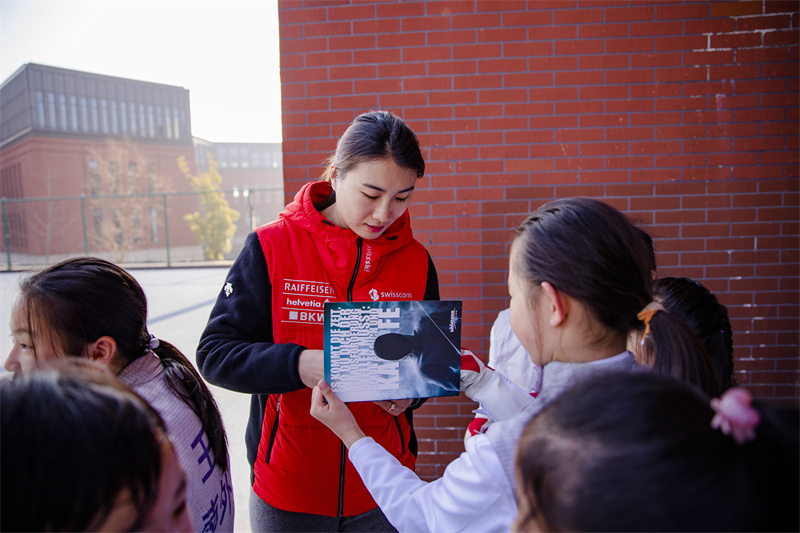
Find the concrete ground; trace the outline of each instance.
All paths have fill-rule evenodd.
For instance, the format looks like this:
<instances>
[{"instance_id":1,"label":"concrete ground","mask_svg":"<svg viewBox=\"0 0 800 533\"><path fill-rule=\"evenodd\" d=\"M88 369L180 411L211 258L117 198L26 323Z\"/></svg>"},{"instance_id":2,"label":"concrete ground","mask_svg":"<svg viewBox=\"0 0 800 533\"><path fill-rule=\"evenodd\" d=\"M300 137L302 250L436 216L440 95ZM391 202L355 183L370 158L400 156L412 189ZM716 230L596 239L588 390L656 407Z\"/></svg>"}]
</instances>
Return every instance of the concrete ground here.
<instances>
[{"instance_id":1,"label":"concrete ground","mask_svg":"<svg viewBox=\"0 0 800 533\"><path fill-rule=\"evenodd\" d=\"M129 269L145 290L149 306L148 328L151 333L174 344L194 363L196 347L216 297L223 286L228 267L196 268ZM231 471L234 488L235 508L235 528L237 532L250 532L248 508L250 490L249 473L244 440L245 430L249 409L249 395L237 393L216 387L210 386L220 408L227 432L232 466ZM5 330L5 334L0 334L0 353L4 362L11 348L10 332L8 328L10 311L17 288L17 284L22 272L1 272L0 277L0 330Z\"/></svg>"}]
</instances>

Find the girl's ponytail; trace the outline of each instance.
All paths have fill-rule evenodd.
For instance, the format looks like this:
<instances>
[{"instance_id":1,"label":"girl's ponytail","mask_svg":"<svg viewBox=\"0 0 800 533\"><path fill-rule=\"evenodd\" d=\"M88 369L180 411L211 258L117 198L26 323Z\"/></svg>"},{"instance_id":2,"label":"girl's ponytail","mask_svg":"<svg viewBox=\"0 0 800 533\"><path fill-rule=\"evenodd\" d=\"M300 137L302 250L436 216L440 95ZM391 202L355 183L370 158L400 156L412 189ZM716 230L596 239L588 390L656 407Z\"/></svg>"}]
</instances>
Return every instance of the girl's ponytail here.
<instances>
[{"instance_id":1,"label":"girl's ponytail","mask_svg":"<svg viewBox=\"0 0 800 533\"><path fill-rule=\"evenodd\" d=\"M698 387L710 397L718 397L721 392L721 386L704 346L693 331L684 321L665 311L658 311L646 322L641 322L639 326L643 325L646 331L649 325L650 333L644 336L642 342L651 342L653 356L652 370L658 374L667 375L674 377Z\"/></svg>"},{"instance_id":2,"label":"girl's ponytail","mask_svg":"<svg viewBox=\"0 0 800 533\"><path fill-rule=\"evenodd\" d=\"M149 336L148 346L159 359L164 370L165 379L172 393L186 403L198 417L209 440L209 447L213 450L215 464L224 470L228 470L228 444L221 415L217 404L211 392L200 375L188 359L172 344L163 340Z\"/></svg>"}]
</instances>

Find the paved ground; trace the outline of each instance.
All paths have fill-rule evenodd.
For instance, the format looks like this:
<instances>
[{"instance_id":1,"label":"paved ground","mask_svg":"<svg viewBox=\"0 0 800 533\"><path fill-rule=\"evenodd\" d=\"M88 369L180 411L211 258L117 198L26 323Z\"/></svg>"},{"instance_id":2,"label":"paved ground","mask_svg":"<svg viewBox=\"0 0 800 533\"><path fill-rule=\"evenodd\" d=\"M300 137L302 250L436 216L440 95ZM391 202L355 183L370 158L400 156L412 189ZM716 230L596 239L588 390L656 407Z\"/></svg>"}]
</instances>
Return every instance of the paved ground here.
<instances>
[{"instance_id":1,"label":"paved ground","mask_svg":"<svg viewBox=\"0 0 800 533\"><path fill-rule=\"evenodd\" d=\"M148 297L149 309L148 327L151 333L173 343L193 362L196 347L212 306L223 284L228 267L209 268L134 269L130 271L143 287ZM244 437L249 408L249 396L210 386L220 407L227 431L229 441L236 508L235 531L249 532L248 500L250 491L249 480L249 465L247 464ZM11 347L8 327L10 310L21 273L17 272L2 272L0 276L0 332L0 353L4 361Z\"/></svg>"}]
</instances>

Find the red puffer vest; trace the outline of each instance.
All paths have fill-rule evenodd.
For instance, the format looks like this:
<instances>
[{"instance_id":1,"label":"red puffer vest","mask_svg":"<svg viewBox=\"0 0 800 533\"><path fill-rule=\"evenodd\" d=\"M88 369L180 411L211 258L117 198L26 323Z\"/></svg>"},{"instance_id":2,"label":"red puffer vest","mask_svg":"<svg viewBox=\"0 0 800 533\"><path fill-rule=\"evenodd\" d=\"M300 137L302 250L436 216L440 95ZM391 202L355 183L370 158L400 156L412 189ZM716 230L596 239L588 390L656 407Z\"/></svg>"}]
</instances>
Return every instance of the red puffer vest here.
<instances>
[{"instance_id":1,"label":"red puffer vest","mask_svg":"<svg viewBox=\"0 0 800 533\"><path fill-rule=\"evenodd\" d=\"M272 288L273 335L276 343L294 342L310 349L323 349L323 302L329 301L421 300L425 292L429 257L423 246L413 239L407 211L376 240L364 240L348 229L343 229L328 222L313 205L326 201L332 190L328 182L318 181L305 185L276 221L256 230L267 262ZM377 507L347 456L347 450L333 433L309 414L311 390L307 388L295 392L270 396L264 415L261 438L254 467L254 491L267 503L282 510L330 516L353 516ZM411 428L404 416L392 416L371 402L348 404L362 430L391 453L403 464L413 469L415 458L408 448Z\"/></svg>"}]
</instances>

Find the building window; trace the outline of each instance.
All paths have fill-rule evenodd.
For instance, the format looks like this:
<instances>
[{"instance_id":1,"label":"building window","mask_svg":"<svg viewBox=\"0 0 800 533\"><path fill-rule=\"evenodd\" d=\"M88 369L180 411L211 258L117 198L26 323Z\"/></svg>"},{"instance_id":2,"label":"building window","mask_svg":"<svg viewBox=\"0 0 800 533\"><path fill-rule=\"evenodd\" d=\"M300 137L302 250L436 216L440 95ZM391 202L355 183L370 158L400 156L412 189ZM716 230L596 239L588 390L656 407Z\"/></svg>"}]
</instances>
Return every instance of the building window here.
<instances>
[{"instance_id":1,"label":"building window","mask_svg":"<svg viewBox=\"0 0 800 533\"><path fill-rule=\"evenodd\" d=\"M139 116L140 136L146 137L147 133L145 118L145 111L144 104L139 103Z\"/></svg>"},{"instance_id":2,"label":"building window","mask_svg":"<svg viewBox=\"0 0 800 533\"><path fill-rule=\"evenodd\" d=\"M103 244L102 240L103 230L103 213L101 209L94 209L92 213L93 224L95 236L95 244L99 245Z\"/></svg>"},{"instance_id":3,"label":"building window","mask_svg":"<svg viewBox=\"0 0 800 533\"><path fill-rule=\"evenodd\" d=\"M74 132L78 130L78 119L77 104L77 100L75 95L70 95L69 102L70 100L70 108L71 128Z\"/></svg>"},{"instance_id":4,"label":"building window","mask_svg":"<svg viewBox=\"0 0 800 533\"><path fill-rule=\"evenodd\" d=\"M0 176L0 197L9 198L22 198L23 196L22 182L21 177L21 163L17 163L8 166L1 171Z\"/></svg>"},{"instance_id":5,"label":"building window","mask_svg":"<svg viewBox=\"0 0 800 533\"><path fill-rule=\"evenodd\" d=\"M136 162L128 162L127 176L128 186L129 190L136 193L139 189L137 166Z\"/></svg>"},{"instance_id":6,"label":"building window","mask_svg":"<svg viewBox=\"0 0 800 533\"><path fill-rule=\"evenodd\" d=\"M174 124L173 133L175 139L181 139L181 133L180 129L178 109L173 107L173 126Z\"/></svg>"},{"instance_id":7,"label":"building window","mask_svg":"<svg viewBox=\"0 0 800 533\"><path fill-rule=\"evenodd\" d=\"M157 137L161 138L165 138L164 130L162 112L162 108L160 105L156 107L156 123L157 127L156 132Z\"/></svg>"},{"instance_id":8,"label":"building window","mask_svg":"<svg viewBox=\"0 0 800 533\"><path fill-rule=\"evenodd\" d=\"M47 95L48 103L48 126L53 129L57 129L56 113L55 94L49 91Z\"/></svg>"},{"instance_id":9,"label":"building window","mask_svg":"<svg viewBox=\"0 0 800 533\"><path fill-rule=\"evenodd\" d=\"M165 115L166 135L167 138L170 139L172 138L172 126L171 121L170 108L165 106L164 111Z\"/></svg>"},{"instance_id":10,"label":"building window","mask_svg":"<svg viewBox=\"0 0 800 533\"><path fill-rule=\"evenodd\" d=\"M98 132L99 128L98 112L97 101L95 97L90 100L91 108L90 107L91 115L91 128L93 132Z\"/></svg>"},{"instance_id":11,"label":"building window","mask_svg":"<svg viewBox=\"0 0 800 533\"><path fill-rule=\"evenodd\" d=\"M119 171L117 163L114 160L109 163L109 174L111 190L111 194L119 194Z\"/></svg>"},{"instance_id":12,"label":"building window","mask_svg":"<svg viewBox=\"0 0 800 533\"><path fill-rule=\"evenodd\" d=\"M118 125L117 106L117 102L113 99L110 103L111 129L112 134L117 135L119 132Z\"/></svg>"},{"instance_id":13,"label":"building window","mask_svg":"<svg viewBox=\"0 0 800 533\"><path fill-rule=\"evenodd\" d=\"M152 164L148 164L146 168L147 192L150 193L155 193L155 177L154 168Z\"/></svg>"},{"instance_id":14,"label":"building window","mask_svg":"<svg viewBox=\"0 0 800 533\"><path fill-rule=\"evenodd\" d=\"M59 117L60 127L63 131L68 129L68 121L66 99L66 95L59 93L58 97L59 103Z\"/></svg>"},{"instance_id":15,"label":"building window","mask_svg":"<svg viewBox=\"0 0 800 533\"><path fill-rule=\"evenodd\" d=\"M142 234L141 221L140 214L138 210L133 210L131 214L131 224L132 236L133 244L140 244L142 240Z\"/></svg>"},{"instance_id":16,"label":"building window","mask_svg":"<svg viewBox=\"0 0 800 533\"><path fill-rule=\"evenodd\" d=\"M45 109L44 104L43 95L42 91L37 91L36 93L37 107L38 125L41 129L46 127L45 116Z\"/></svg>"},{"instance_id":17,"label":"building window","mask_svg":"<svg viewBox=\"0 0 800 533\"><path fill-rule=\"evenodd\" d=\"M90 195L98 195L100 192L100 182L99 165L96 160L90 160L88 163L90 183Z\"/></svg>"},{"instance_id":18,"label":"building window","mask_svg":"<svg viewBox=\"0 0 800 533\"><path fill-rule=\"evenodd\" d=\"M227 168L228 166L227 149L223 147L218 147L216 151L219 164L220 168Z\"/></svg>"},{"instance_id":19,"label":"building window","mask_svg":"<svg viewBox=\"0 0 800 533\"><path fill-rule=\"evenodd\" d=\"M112 219L115 243L119 246L121 246L123 242L123 231L121 211L118 209L113 209L111 215L112 213Z\"/></svg>"},{"instance_id":20,"label":"building window","mask_svg":"<svg viewBox=\"0 0 800 533\"><path fill-rule=\"evenodd\" d=\"M246 147L240 147L240 163L242 168L249 168L250 164L249 157L250 159L249 153L249 149Z\"/></svg>"},{"instance_id":21,"label":"building window","mask_svg":"<svg viewBox=\"0 0 800 533\"><path fill-rule=\"evenodd\" d=\"M121 130L122 134L127 134L128 130L127 129L127 113L126 102L123 100L120 104L120 122Z\"/></svg>"},{"instance_id":22,"label":"building window","mask_svg":"<svg viewBox=\"0 0 800 533\"><path fill-rule=\"evenodd\" d=\"M24 211L7 213L8 221L9 243L11 248L20 251L28 251L28 238L26 222L26 214Z\"/></svg>"},{"instance_id":23,"label":"building window","mask_svg":"<svg viewBox=\"0 0 800 533\"><path fill-rule=\"evenodd\" d=\"M156 208L151 208L150 213L150 224L151 240L154 244L159 242L158 221L158 212Z\"/></svg>"},{"instance_id":24,"label":"building window","mask_svg":"<svg viewBox=\"0 0 800 533\"><path fill-rule=\"evenodd\" d=\"M230 152L229 156L230 166L233 168L238 168L239 166L239 150L235 147L230 147Z\"/></svg>"},{"instance_id":25,"label":"building window","mask_svg":"<svg viewBox=\"0 0 800 533\"><path fill-rule=\"evenodd\" d=\"M254 150L251 154L251 163L253 167L258 168L260 165L259 156L259 152Z\"/></svg>"},{"instance_id":26,"label":"building window","mask_svg":"<svg viewBox=\"0 0 800 533\"><path fill-rule=\"evenodd\" d=\"M136 117L136 104L131 102L130 107L130 131L132 135L137 135L138 133Z\"/></svg>"},{"instance_id":27,"label":"building window","mask_svg":"<svg viewBox=\"0 0 800 533\"><path fill-rule=\"evenodd\" d=\"M155 128L154 111L152 105L148 105L148 128L150 138L155 137Z\"/></svg>"},{"instance_id":28,"label":"building window","mask_svg":"<svg viewBox=\"0 0 800 533\"><path fill-rule=\"evenodd\" d=\"M80 101L81 109L81 131L87 132L89 129L87 101L86 97L81 97Z\"/></svg>"},{"instance_id":29,"label":"building window","mask_svg":"<svg viewBox=\"0 0 800 533\"><path fill-rule=\"evenodd\" d=\"M101 119L102 132L107 134L109 131L109 125L108 116L107 101L103 98L100 103Z\"/></svg>"}]
</instances>

